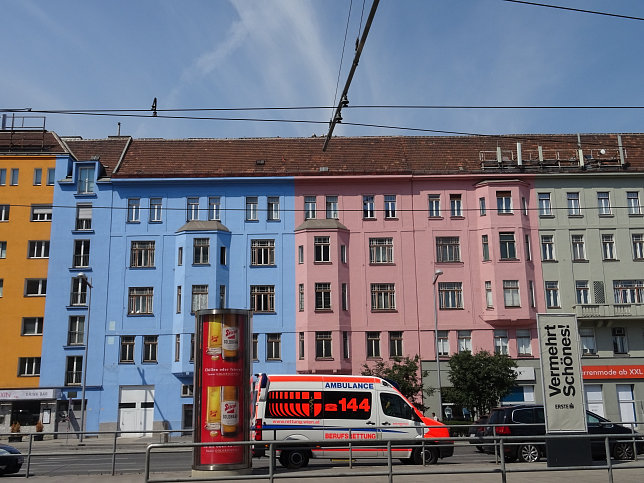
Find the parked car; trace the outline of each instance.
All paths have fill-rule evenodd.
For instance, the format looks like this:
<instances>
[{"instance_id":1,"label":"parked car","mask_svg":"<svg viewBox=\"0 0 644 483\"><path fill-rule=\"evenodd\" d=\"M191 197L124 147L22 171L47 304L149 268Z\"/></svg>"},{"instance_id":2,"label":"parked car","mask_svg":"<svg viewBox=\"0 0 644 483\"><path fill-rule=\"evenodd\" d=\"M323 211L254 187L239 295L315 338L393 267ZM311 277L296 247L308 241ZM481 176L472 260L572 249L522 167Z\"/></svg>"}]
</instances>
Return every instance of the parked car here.
<instances>
[{"instance_id":1,"label":"parked car","mask_svg":"<svg viewBox=\"0 0 644 483\"><path fill-rule=\"evenodd\" d=\"M0 444L0 474L4 474L17 473L21 469L24 459L20 451L13 447L5 444Z\"/></svg>"},{"instance_id":2,"label":"parked car","mask_svg":"<svg viewBox=\"0 0 644 483\"><path fill-rule=\"evenodd\" d=\"M490 416L486 414L477 419L472 426L470 426L468 435L470 444L475 444L478 451L480 452L484 452L484 448L482 447L486 444L482 440L485 434L486 425Z\"/></svg>"},{"instance_id":3,"label":"parked car","mask_svg":"<svg viewBox=\"0 0 644 483\"><path fill-rule=\"evenodd\" d=\"M544 442L531 440L523 442L518 438L512 441L521 443L504 445L505 460L511 462L517 460L524 462L536 462L546 454L544 406L540 405L514 405L493 409L488 420L489 425L484 432L485 437L502 436L544 436ZM637 453L644 453L644 443L640 434L632 432L629 428L612 422L587 410L587 417L588 433L592 435L623 434L626 438L635 435ZM634 459L634 448L632 442L613 438L610 442L610 452L612 457L616 459ZM591 438L591 449L593 458L605 458L605 445L604 438ZM484 452L494 454L497 449L494 445L483 446Z\"/></svg>"}]
</instances>

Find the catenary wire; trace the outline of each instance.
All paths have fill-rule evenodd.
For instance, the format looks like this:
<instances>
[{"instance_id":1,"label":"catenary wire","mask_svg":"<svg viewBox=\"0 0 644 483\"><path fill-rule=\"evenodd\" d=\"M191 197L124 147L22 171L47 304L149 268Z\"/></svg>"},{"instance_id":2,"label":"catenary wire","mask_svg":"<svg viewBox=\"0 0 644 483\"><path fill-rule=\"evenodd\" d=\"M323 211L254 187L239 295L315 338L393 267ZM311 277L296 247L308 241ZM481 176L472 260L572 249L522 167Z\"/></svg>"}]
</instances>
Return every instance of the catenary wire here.
<instances>
[{"instance_id":1,"label":"catenary wire","mask_svg":"<svg viewBox=\"0 0 644 483\"><path fill-rule=\"evenodd\" d=\"M612 13L575 8L558 5L547 4L535 2L519 0L501 0L506 2L526 5L544 7L575 12L599 15L619 18L623 19L644 21L644 18L640 17L631 16Z\"/></svg>"}]
</instances>

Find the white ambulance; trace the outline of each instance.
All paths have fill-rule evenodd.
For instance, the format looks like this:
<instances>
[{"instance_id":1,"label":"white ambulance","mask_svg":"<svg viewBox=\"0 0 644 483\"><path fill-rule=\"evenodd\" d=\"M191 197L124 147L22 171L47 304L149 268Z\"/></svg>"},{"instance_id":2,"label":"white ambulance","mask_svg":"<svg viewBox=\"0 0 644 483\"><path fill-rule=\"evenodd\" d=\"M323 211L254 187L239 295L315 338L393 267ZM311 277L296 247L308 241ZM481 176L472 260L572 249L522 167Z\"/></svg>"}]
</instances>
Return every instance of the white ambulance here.
<instances>
[{"instance_id":1,"label":"white ambulance","mask_svg":"<svg viewBox=\"0 0 644 483\"><path fill-rule=\"evenodd\" d=\"M407 463L434 464L438 459L453 455L453 442L449 440L449 430L442 423L426 417L411 404L392 384L380 378L368 376L318 375L276 375L258 374L253 385L253 396L255 403L251 424L255 441L309 441L339 442L338 446L307 444L277 448L280 463L287 468L300 468L307 465L310 457L323 458L387 458L386 442L399 439L424 441L424 445L392 446L393 456ZM254 456L263 456L267 445L257 444L254 449ZM348 441L354 443L349 451Z\"/></svg>"}]
</instances>

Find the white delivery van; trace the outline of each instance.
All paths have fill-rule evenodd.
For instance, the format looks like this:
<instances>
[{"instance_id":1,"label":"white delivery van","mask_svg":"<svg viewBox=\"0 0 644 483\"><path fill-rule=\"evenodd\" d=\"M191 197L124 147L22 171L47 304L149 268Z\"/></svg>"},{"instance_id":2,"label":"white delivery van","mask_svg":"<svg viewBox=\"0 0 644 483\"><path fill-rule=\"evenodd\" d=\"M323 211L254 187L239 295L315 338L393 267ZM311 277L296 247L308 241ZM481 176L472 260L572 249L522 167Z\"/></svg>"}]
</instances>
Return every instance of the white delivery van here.
<instances>
[{"instance_id":1,"label":"white delivery van","mask_svg":"<svg viewBox=\"0 0 644 483\"><path fill-rule=\"evenodd\" d=\"M448 439L449 431L443 424L424 416L390 383L377 377L341 375L276 375L258 374L253 384L253 397L255 402L251 424L255 441L284 441L339 442L338 446L319 445L285 446L277 449L280 463L287 468L300 468L306 466L310 457L325 458L366 458L387 457L386 441L418 439L425 445L392 446L395 457L409 463L436 463L438 459L453 455L453 442ZM264 456L266 445L259 444L254 447L254 456ZM349 449L348 441L356 443Z\"/></svg>"}]
</instances>

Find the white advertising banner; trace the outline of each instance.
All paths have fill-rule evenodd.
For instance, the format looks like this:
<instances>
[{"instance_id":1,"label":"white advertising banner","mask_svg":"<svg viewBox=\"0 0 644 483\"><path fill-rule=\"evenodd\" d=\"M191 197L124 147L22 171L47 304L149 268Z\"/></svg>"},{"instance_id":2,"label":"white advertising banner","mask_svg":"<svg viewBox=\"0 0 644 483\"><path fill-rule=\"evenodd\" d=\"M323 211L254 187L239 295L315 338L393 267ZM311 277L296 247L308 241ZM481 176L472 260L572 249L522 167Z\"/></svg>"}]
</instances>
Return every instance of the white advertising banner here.
<instances>
[{"instance_id":1,"label":"white advertising banner","mask_svg":"<svg viewBox=\"0 0 644 483\"><path fill-rule=\"evenodd\" d=\"M537 314L537 319L540 347L540 361L543 382L546 429L547 433L564 432L587 432L587 425L579 348L579 338L576 318L574 314Z\"/></svg>"}]
</instances>

